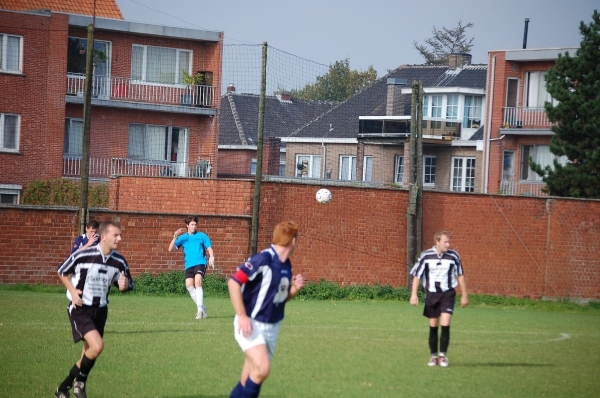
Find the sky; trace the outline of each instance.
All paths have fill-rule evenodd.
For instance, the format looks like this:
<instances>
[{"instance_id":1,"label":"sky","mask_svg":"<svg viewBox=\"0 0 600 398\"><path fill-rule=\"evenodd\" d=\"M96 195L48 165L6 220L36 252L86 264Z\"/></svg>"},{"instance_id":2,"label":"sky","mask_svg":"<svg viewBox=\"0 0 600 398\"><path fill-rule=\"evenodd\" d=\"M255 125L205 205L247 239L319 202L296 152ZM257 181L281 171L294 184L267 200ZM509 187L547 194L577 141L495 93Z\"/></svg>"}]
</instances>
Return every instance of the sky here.
<instances>
[{"instance_id":1,"label":"sky","mask_svg":"<svg viewBox=\"0 0 600 398\"><path fill-rule=\"evenodd\" d=\"M385 0L188 0L116 0L126 20L154 24L224 32L226 44L260 44L266 41L270 46L302 58L327 65L349 57L351 69L365 70L372 65L381 76L403 64L421 64L425 60L413 47L413 41L420 43L432 36L432 29L451 28L457 26L459 20L465 24L471 21L475 26L467 30L467 38L473 37L472 63L487 64L487 51L523 48L524 18L530 18L526 48L570 47L578 46L581 40L579 22L591 23L594 9L600 10L600 0Z\"/></svg>"}]
</instances>

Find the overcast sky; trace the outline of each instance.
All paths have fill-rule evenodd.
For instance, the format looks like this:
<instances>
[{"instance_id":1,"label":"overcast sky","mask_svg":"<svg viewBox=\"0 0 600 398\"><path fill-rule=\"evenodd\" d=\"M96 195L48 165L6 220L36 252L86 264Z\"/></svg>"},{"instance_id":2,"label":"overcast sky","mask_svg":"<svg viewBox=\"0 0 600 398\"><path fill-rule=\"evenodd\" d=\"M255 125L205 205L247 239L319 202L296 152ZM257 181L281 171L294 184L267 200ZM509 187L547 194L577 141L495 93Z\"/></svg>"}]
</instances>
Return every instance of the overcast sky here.
<instances>
[{"instance_id":1,"label":"overcast sky","mask_svg":"<svg viewBox=\"0 0 600 398\"><path fill-rule=\"evenodd\" d=\"M131 21L196 29L224 31L226 44L260 44L265 41L271 46L303 58L328 65L349 57L351 69L365 70L371 64L381 76L402 64L420 64L424 60L412 45L415 40L420 43L432 35L432 28L455 27L460 19L464 23L472 22L475 26L467 30L468 37L474 37L473 63L487 63L487 50L523 48L524 18L530 18L527 48L578 46L581 40L579 29L580 20L589 25L594 9L600 9L600 1L594 0L374 0L116 0L126 20Z\"/></svg>"}]
</instances>

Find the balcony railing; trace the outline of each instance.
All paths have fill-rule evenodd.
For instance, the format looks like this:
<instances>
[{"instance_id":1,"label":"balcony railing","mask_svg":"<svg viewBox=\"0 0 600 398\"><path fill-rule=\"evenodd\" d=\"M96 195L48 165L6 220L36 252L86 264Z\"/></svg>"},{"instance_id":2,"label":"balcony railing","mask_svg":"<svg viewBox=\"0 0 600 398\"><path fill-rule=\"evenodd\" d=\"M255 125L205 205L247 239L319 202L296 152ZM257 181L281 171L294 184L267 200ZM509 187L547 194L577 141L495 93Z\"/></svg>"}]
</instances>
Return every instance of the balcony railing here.
<instances>
[{"instance_id":1,"label":"balcony railing","mask_svg":"<svg viewBox=\"0 0 600 398\"><path fill-rule=\"evenodd\" d=\"M546 184L542 182L509 181L502 181L500 187L500 194L509 195L531 196L540 197L549 195L546 193L542 192L542 188L544 188Z\"/></svg>"},{"instance_id":2,"label":"balcony railing","mask_svg":"<svg viewBox=\"0 0 600 398\"><path fill-rule=\"evenodd\" d=\"M188 106L213 107L214 101L215 87L202 85L172 85L152 83L126 78L107 76L93 76L92 97L99 99L107 99L121 101L129 101L165 105ZM83 96L85 84L85 74L67 74L66 95Z\"/></svg>"},{"instance_id":3,"label":"balcony railing","mask_svg":"<svg viewBox=\"0 0 600 398\"><path fill-rule=\"evenodd\" d=\"M542 107L504 107L503 128L550 128L553 124L548 119L545 109Z\"/></svg>"},{"instance_id":4,"label":"balcony railing","mask_svg":"<svg viewBox=\"0 0 600 398\"><path fill-rule=\"evenodd\" d=\"M90 157L89 164L89 178L106 179L113 175L144 176L154 176L171 177L175 176L197 178L209 178L211 173L212 167L209 160L200 160L196 162L176 162L149 160L142 160L123 158ZM81 173L81 157L65 155L63 158L63 177L80 177Z\"/></svg>"}]
</instances>

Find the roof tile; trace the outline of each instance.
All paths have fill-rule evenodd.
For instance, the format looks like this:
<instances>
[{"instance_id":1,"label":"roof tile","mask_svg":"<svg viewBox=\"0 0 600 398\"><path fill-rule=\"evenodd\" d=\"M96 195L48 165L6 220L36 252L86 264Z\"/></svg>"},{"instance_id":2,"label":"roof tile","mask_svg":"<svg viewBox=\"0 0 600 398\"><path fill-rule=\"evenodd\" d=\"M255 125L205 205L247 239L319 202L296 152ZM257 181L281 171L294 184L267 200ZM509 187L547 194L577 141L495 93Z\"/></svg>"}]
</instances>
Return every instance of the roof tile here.
<instances>
[{"instance_id":1,"label":"roof tile","mask_svg":"<svg viewBox=\"0 0 600 398\"><path fill-rule=\"evenodd\" d=\"M0 9L23 11L47 9L52 11L73 14L88 15L92 16L94 13L94 0L0 0ZM96 0L96 16L100 17L116 19L124 19L124 18L115 0Z\"/></svg>"}]
</instances>

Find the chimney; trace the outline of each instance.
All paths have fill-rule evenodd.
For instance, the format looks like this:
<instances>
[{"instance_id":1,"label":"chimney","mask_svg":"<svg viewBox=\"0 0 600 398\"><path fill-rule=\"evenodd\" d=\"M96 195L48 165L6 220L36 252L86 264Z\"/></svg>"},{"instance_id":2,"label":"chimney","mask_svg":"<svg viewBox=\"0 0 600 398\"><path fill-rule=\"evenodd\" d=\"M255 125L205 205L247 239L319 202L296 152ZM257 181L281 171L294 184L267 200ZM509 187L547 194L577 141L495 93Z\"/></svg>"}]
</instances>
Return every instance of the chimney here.
<instances>
[{"instance_id":1,"label":"chimney","mask_svg":"<svg viewBox=\"0 0 600 398\"><path fill-rule=\"evenodd\" d=\"M291 93L290 91L282 90L277 90L279 91L274 91L274 96L280 101L284 101L291 102Z\"/></svg>"},{"instance_id":2,"label":"chimney","mask_svg":"<svg viewBox=\"0 0 600 398\"><path fill-rule=\"evenodd\" d=\"M230 92L234 92L236 91L235 87L233 83L229 83L228 87L227 85L227 90L228 94Z\"/></svg>"},{"instance_id":3,"label":"chimney","mask_svg":"<svg viewBox=\"0 0 600 398\"><path fill-rule=\"evenodd\" d=\"M404 105L401 92L402 87L407 85L407 80L399 78L387 78L387 93L386 112L386 116L399 116L404 115Z\"/></svg>"},{"instance_id":4,"label":"chimney","mask_svg":"<svg viewBox=\"0 0 600 398\"><path fill-rule=\"evenodd\" d=\"M455 70L457 69L461 69L465 66L471 64L472 57L471 54L463 53L452 53L454 54L449 54L448 59L448 65L449 69Z\"/></svg>"},{"instance_id":5,"label":"chimney","mask_svg":"<svg viewBox=\"0 0 600 398\"><path fill-rule=\"evenodd\" d=\"M527 38L528 30L529 18L525 18L524 34L523 41L523 47L521 48L526 49L527 47Z\"/></svg>"}]
</instances>

